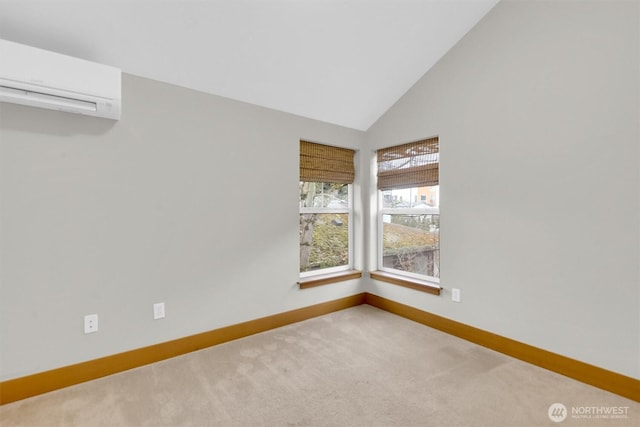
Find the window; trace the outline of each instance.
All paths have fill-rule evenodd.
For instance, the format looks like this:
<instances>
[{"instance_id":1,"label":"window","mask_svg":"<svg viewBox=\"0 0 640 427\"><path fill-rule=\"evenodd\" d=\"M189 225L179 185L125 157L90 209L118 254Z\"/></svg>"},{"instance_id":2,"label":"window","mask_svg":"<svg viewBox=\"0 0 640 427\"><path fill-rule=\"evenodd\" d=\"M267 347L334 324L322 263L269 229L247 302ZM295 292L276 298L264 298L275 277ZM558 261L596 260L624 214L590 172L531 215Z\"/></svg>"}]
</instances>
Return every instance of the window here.
<instances>
[{"instance_id":1,"label":"window","mask_svg":"<svg viewBox=\"0 0 640 427\"><path fill-rule=\"evenodd\" d=\"M439 152L439 142L437 137L383 149L377 151L379 200L378 225L378 270L394 273L413 278L439 282L440 270Z\"/></svg>"},{"instance_id":2,"label":"window","mask_svg":"<svg viewBox=\"0 0 640 427\"><path fill-rule=\"evenodd\" d=\"M353 150L300 141L300 172L299 195L300 230L300 271L301 277L353 269L352 252L353 220L352 185L355 175L353 158L355 154Z\"/></svg>"}]
</instances>

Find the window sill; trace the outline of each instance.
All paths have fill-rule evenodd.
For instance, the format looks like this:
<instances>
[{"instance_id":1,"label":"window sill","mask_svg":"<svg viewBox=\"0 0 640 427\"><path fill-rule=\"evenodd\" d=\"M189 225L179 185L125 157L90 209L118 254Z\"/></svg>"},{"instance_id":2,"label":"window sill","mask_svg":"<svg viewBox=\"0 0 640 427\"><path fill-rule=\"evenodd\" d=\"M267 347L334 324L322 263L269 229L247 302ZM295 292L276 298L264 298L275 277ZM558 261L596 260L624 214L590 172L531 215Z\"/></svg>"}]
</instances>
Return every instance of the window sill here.
<instances>
[{"instance_id":1,"label":"window sill","mask_svg":"<svg viewBox=\"0 0 640 427\"><path fill-rule=\"evenodd\" d=\"M440 295L442 289L439 285L422 280L416 279L381 271L374 271L369 273L372 279L386 282L435 295Z\"/></svg>"},{"instance_id":2,"label":"window sill","mask_svg":"<svg viewBox=\"0 0 640 427\"><path fill-rule=\"evenodd\" d=\"M325 274L301 278L298 283L301 289L305 289L317 286L333 283L349 280L356 279L362 277L362 272L354 270L348 270L335 273Z\"/></svg>"}]
</instances>

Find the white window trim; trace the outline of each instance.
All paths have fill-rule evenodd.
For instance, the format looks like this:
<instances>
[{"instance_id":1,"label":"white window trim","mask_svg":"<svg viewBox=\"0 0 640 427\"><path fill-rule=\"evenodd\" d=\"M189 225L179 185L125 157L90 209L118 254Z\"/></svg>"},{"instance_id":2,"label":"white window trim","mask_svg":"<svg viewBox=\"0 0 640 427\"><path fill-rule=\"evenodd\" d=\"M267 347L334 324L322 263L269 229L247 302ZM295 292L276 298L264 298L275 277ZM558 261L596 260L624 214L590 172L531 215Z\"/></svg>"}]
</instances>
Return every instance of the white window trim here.
<instances>
[{"instance_id":1,"label":"white window trim","mask_svg":"<svg viewBox=\"0 0 640 427\"><path fill-rule=\"evenodd\" d=\"M347 199L348 207L346 208L299 207L299 214L311 214L315 213L322 214L329 214L333 213L340 214L348 214L348 263L342 266L332 267L303 272L299 273L301 278L311 277L319 275L329 274L344 271L353 270L354 261L353 250L354 237L353 208L353 184L348 184L348 192Z\"/></svg>"},{"instance_id":2,"label":"white window trim","mask_svg":"<svg viewBox=\"0 0 640 427\"><path fill-rule=\"evenodd\" d=\"M436 277L409 272L383 266L383 215L388 214L422 215L440 215L440 211L439 206L437 213L427 209L403 208L384 208L383 191L377 190L378 196L377 235L377 243L378 261L377 259L378 270L401 276L422 280L433 283L440 284L440 279Z\"/></svg>"}]
</instances>

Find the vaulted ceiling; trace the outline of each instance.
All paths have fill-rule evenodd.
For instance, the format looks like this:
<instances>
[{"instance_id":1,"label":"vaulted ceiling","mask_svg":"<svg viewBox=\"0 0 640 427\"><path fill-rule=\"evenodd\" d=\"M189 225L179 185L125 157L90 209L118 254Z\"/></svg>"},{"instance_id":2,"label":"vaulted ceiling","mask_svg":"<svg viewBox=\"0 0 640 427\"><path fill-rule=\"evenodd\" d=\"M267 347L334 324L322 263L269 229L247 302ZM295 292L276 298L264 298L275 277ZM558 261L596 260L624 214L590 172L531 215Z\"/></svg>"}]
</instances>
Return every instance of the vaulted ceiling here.
<instances>
[{"instance_id":1,"label":"vaulted ceiling","mask_svg":"<svg viewBox=\"0 0 640 427\"><path fill-rule=\"evenodd\" d=\"M0 38L6 39L118 67L125 72L360 130L366 130L488 12L499 0L126 0L0 0Z\"/></svg>"}]
</instances>

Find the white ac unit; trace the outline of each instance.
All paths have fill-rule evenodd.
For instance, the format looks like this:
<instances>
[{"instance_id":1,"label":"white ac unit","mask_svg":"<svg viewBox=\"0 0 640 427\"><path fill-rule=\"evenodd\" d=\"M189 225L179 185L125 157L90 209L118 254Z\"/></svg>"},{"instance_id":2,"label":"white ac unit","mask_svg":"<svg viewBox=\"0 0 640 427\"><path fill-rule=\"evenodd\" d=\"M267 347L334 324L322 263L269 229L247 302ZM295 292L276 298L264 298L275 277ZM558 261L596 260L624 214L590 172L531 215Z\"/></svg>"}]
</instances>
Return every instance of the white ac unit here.
<instances>
[{"instance_id":1,"label":"white ac unit","mask_svg":"<svg viewBox=\"0 0 640 427\"><path fill-rule=\"evenodd\" d=\"M121 118L121 73L120 69L8 41L0 39L0 102L13 103L117 120Z\"/></svg>"}]
</instances>

